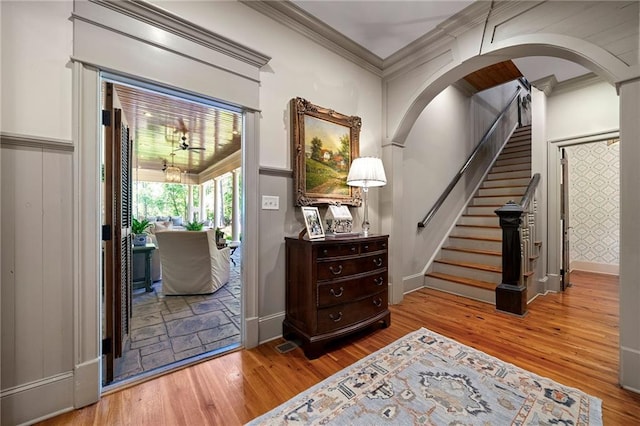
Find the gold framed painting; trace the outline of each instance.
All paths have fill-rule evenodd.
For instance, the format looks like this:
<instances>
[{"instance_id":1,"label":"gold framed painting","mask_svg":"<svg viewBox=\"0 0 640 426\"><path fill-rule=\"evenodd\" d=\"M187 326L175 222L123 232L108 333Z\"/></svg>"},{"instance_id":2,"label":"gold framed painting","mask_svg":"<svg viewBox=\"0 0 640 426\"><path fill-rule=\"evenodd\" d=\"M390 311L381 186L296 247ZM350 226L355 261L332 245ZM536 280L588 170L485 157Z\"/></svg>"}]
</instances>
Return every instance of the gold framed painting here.
<instances>
[{"instance_id":1,"label":"gold framed painting","mask_svg":"<svg viewBox=\"0 0 640 426\"><path fill-rule=\"evenodd\" d=\"M352 160L359 156L359 137L361 126L361 119L356 116L349 116L313 104L299 97L291 100L290 106L292 118L292 161L294 178L295 206L309 206L335 203L357 206L361 205L360 189L347 185L346 179Z\"/></svg>"}]
</instances>

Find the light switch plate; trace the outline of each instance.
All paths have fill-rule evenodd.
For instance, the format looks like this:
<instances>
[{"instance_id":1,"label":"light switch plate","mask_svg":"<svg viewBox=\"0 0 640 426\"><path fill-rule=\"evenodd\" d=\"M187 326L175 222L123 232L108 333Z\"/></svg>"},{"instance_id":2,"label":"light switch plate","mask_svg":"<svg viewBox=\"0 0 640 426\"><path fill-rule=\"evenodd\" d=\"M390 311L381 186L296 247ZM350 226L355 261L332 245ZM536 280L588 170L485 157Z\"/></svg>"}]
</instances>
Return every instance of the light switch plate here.
<instances>
[{"instance_id":1,"label":"light switch plate","mask_svg":"<svg viewBox=\"0 0 640 426\"><path fill-rule=\"evenodd\" d=\"M279 196L262 195L262 209L265 210L279 210Z\"/></svg>"}]
</instances>

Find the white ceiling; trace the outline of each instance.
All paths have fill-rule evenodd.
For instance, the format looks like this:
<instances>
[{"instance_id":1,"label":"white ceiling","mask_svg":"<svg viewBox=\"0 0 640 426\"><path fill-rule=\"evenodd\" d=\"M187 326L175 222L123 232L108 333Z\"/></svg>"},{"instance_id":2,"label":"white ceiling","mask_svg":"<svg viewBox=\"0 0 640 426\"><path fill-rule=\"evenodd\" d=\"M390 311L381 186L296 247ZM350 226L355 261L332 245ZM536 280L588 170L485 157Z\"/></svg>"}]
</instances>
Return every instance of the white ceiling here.
<instances>
[{"instance_id":1,"label":"white ceiling","mask_svg":"<svg viewBox=\"0 0 640 426\"><path fill-rule=\"evenodd\" d=\"M291 0L294 4L379 57L384 59L423 35L434 29L438 24L470 5L474 1L440 0L339 0ZM554 74L558 82L586 74L590 71L573 62L551 57L529 57L516 59L513 61L527 79L532 82Z\"/></svg>"}]
</instances>

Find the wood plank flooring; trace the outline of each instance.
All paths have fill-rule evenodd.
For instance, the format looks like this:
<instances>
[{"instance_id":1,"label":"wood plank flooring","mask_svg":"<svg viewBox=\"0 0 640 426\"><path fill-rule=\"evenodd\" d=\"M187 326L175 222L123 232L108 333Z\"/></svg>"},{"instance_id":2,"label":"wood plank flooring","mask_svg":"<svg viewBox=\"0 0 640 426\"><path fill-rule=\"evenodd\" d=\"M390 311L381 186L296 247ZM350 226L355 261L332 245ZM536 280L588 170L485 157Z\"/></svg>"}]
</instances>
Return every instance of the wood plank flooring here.
<instances>
[{"instance_id":1,"label":"wood plank flooring","mask_svg":"<svg viewBox=\"0 0 640 426\"><path fill-rule=\"evenodd\" d=\"M530 304L528 315L522 318L496 312L493 306L429 289L422 289L406 296L402 304L392 306L392 326L337 343L328 353L313 361L306 360L300 348L282 355L274 347L284 341L279 339L250 350L238 351L105 396L96 404L40 423L46 425L229 425L242 424L271 409L334 373L416 329L425 327L516 365L569 386L576 387L603 400L603 419L605 425L625 425L640 424L640 395L621 389L618 384L619 354L618 280L612 276L576 272L572 274L573 285L563 294L551 294L539 297Z\"/></svg>"}]
</instances>

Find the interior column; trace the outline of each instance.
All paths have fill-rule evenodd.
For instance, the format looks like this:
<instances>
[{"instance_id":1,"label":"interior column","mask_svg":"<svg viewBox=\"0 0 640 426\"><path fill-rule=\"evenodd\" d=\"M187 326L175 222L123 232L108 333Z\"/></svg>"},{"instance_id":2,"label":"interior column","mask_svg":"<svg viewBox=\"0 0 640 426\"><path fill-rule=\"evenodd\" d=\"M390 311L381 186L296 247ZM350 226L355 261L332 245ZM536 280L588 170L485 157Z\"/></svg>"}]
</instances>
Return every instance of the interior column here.
<instances>
[{"instance_id":1,"label":"interior column","mask_svg":"<svg viewBox=\"0 0 640 426\"><path fill-rule=\"evenodd\" d=\"M202 223L205 219L206 221L205 211L205 207L204 202L205 198L204 195L205 189L203 184L199 184L201 185L198 185L199 191L199 213L198 220Z\"/></svg>"},{"instance_id":2,"label":"interior column","mask_svg":"<svg viewBox=\"0 0 640 426\"><path fill-rule=\"evenodd\" d=\"M640 206L640 192L637 187L640 180L640 124L637 113L640 109L640 79L619 84L620 100L620 264L619 282L620 316L620 384L625 388L640 393L640 333L638 327L640 315L640 286L637 281L640 274Z\"/></svg>"}]
</instances>

